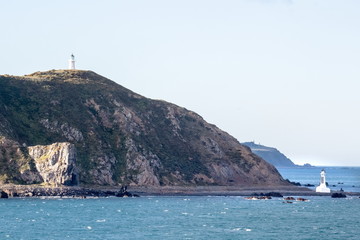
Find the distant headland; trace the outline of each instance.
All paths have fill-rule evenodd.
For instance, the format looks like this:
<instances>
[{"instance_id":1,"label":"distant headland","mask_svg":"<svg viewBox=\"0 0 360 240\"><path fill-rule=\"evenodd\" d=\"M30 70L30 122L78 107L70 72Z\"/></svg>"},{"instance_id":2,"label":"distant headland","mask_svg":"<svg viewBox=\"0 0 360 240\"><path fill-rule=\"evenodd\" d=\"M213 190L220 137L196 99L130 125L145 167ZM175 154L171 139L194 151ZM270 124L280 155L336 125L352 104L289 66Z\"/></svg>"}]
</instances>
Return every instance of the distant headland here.
<instances>
[{"instance_id":1,"label":"distant headland","mask_svg":"<svg viewBox=\"0 0 360 240\"><path fill-rule=\"evenodd\" d=\"M275 166L276 167L312 167L312 165L308 163L307 163L302 166L301 165L297 165L294 163L287 157L277 149L273 147L264 146L264 145L257 144L254 142L243 142L242 144L250 148L252 152L259 156L269 163Z\"/></svg>"}]
</instances>

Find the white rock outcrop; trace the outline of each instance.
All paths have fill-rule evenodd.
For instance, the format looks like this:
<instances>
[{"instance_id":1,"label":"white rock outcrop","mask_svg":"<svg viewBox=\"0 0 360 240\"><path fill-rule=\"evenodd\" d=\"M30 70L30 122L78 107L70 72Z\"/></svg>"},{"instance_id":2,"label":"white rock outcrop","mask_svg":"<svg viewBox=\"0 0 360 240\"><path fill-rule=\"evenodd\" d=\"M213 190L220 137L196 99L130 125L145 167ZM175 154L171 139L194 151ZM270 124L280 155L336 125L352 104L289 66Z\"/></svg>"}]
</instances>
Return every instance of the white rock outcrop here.
<instances>
[{"instance_id":1,"label":"white rock outcrop","mask_svg":"<svg viewBox=\"0 0 360 240\"><path fill-rule=\"evenodd\" d=\"M42 178L43 178L44 182L53 185L77 185L78 181L77 171L75 163L76 159L76 152L75 147L72 143L64 142L62 143L56 143L49 145L40 145L28 147L28 151L30 156L35 160L36 167Z\"/></svg>"}]
</instances>

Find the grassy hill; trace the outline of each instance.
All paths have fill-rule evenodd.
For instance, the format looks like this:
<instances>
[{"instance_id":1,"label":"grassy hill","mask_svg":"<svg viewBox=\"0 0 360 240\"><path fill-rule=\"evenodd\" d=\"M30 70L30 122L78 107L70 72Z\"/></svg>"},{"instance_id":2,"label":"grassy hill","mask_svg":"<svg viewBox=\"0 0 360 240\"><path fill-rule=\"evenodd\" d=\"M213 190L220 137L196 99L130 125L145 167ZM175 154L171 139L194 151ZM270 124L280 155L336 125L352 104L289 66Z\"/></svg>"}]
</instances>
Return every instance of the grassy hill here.
<instances>
[{"instance_id":1,"label":"grassy hill","mask_svg":"<svg viewBox=\"0 0 360 240\"><path fill-rule=\"evenodd\" d=\"M111 185L126 184L143 186L182 185L280 185L286 184L275 168L252 153L231 136L203 120L198 114L164 101L152 100L139 95L91 71L69 70L53 70L22 76L0 75L0 135L3 140L0 144L0 181L5 182L30 183L39 181L32 159L28 154L27 146L48 145L58 142L68 142L74 145L76 150L76 163L80 185ZM19 167L27 165L27 174L32 173L32 177L26 178ZM9 140L15 153L10 157ZM11 172L5 167L11 163L13 167Z\"/></svg>"}]
</instances>

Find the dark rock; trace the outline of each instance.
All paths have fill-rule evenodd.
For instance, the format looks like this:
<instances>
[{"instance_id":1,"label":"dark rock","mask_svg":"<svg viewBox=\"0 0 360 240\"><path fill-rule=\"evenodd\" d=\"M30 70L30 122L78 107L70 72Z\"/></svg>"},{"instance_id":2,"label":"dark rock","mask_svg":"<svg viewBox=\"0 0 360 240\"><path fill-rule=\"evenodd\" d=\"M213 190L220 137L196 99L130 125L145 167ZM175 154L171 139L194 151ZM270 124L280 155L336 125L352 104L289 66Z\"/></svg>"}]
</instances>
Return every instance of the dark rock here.
<instances>
[{"instance_id":1,"label":"dark rock","mask_svg":"<svg viewBox=\"0 0 360 240\"><path fill-rule=\"evenodd\" d=\"M3 191L0 191L0 198L8 198L9 197L7 193Z\"/></svg>"},{"instance_id":2,"label":"dark rock","mask_svg":"<svg viewBox=\"0 0 360 240\"><path fill-rule=\"evenodd\" d=\"M281 193L277 192L272 192L264 193L260 192L262 193L254 193L250 195L253 197L283 197L283 195Z\"/></svg>"},{"instance_id":3,"label":"dark rock","mask_svg":"<svg viewBox=\"0 0 360 240\"><path fill-rule=\"evenodd\" d=\"M119 192L114 195L117 197L139 197L139 195L135 194L133 194L127 191L127 186L122 186Z\"/></svg>"},{"instance_id":4,"label":"dark rock","mask_svg":"<svg viewBox=\"0 0 360 240\"><path fill-rule=\"evenodd\" d=\"M116 197L132 197L132 194L126 191L127 192L121 192L121 191L115 194Z\"/></svg>"},{"instance_id":5,"label":"dark rock","mask_svg":"<svg viewBox=\"0 0 360 240\"><path fill-rule=\"evenodd\" d=\"M310 200L303 198L300 197L295 200L297 201L301 201L306 202Z\"/></svg>"},{"instance_id":6,"label":"dark rock","mask_svg":"<svg viewBox=\"0 0 360 240\"><path fill-rule=\"evenodd\" d=\"M285 198L284 199L284 200L289 201L294 201L296 199L293 197L287 197Z\"/></svg>"},{"instance_id":7,"label":"dark rock","mask_svg":"<svg viewBox=\"0 0 360 240\"><path fill-rule=\"evenodd\" d=\"M333 198L346 198L346 195L343 193L334 193L330 196Z\"/></svg>"},{"instance_id":8,"label":"dark rock","mask_svg":"<svg viewBox=\"0 0 360 240\"><path fill-rule=\"evenodd\" d=\"M306 184L303 186L308 187L315 187L315 185L313 184Z\"/></svg>"},{"instance_id":9,"label":"dark rock","mask_svg":"<svg viewBox=\"0 0 360 240\"><path fill-rule=\"evenodd\" d=\"M276 197L283 197L283 195L281 193L277 192L268 192L270 193L266 193L265 196Z\"/></svg>"},{"instance_id":10,"label":"dark rock","mask_svg":"<svg viewBox=\"0 0 360 240\"><path fill-rule=\"evenodd\" d=\"M116 193L113 191L105 191L106 196L115 196Z\"/></svg>"}]
</instances>

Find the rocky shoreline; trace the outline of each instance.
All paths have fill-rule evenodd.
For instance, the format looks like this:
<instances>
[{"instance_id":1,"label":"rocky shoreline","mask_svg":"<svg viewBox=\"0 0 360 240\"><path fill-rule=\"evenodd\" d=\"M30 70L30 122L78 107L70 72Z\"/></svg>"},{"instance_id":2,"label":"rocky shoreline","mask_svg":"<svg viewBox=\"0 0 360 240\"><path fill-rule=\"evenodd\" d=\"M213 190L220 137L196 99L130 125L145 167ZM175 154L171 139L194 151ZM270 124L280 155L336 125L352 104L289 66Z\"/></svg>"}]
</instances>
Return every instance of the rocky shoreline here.
<instances>
[{"instance_id":1,"label":"rocky shoreline","mask_svg":"<svg viewBox=\"0 0 360 240\"><path fill-rule=\"evenodd\" d=\"M120 197L139 197L139 195L128 192L126 186L112 189L102 189L83 187L52 187L32 186L12 185L10 186L0 186L0 198L23 197L75 197L79 198L94 197L107 197L111 196Z\"/></svg>"},{"instance_id":2,"label":"rocky shoreline","mask_svg":"<svg viewBox=\"0 0 360 240\"><path fill-rule=\"evenodd\" d=\"M288 187L281 186L267 187L249 187L223 186L175 186L153 187L148 187L130 186L129 189L125 186L121 187L102 187L98 186L84 187L52 187L36 186L14 185L4 185L0 187L0 198L15 197L76 197L80 198L93 197L108 197L112 196L119 197L159 196L179 196L183 195L194 196L254 196L267 195L276 193L285 196L331 196L332 193L318 193L308 188L292 186ZM360 196L360 193L356 192L346 192L345 194L349 196Z\"/></svg>"}]
</instances>

